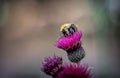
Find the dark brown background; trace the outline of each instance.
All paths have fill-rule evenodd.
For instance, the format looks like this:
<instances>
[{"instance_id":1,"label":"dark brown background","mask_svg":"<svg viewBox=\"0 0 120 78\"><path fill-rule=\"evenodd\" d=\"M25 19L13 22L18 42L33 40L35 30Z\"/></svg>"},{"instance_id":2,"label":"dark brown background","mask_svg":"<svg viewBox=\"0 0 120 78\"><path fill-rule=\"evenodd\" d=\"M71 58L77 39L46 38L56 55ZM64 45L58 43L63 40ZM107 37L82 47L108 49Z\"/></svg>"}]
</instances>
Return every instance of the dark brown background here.
<instances>
[{"instance_id":1,"label":"dark brown background","mask_svg":"<svg viewBox=\"0 0 120 78\"><path fill-rule=\"evenodd\" d=\"M59 30L61 25L65 23L74 23L79 25L79 30L83 31L83 36L82 40L83 46L86 52L86 56L82 61L82 63L86 63L89 64L89 65L92 70L94 78L119 78L120 74L119 65L120 65L119 60L119 38L120 40L119 33L119 21L120 23L119 16L120 12L119 7L119 0L65 0L1 0L0 3L0 29L1 35L0 39L1 43L0 52L0 72L1 76L0 78L42 78L42 76L45 76L45 78L49 78L50 77L44 74L44 73L40 71L41 63L44 57L48 56L52 56L55 54L59 56L63 56L64 61L70 62L68 61L66 52L55 47L55 43L60 34Z\"/></svg>"}]
</instances>

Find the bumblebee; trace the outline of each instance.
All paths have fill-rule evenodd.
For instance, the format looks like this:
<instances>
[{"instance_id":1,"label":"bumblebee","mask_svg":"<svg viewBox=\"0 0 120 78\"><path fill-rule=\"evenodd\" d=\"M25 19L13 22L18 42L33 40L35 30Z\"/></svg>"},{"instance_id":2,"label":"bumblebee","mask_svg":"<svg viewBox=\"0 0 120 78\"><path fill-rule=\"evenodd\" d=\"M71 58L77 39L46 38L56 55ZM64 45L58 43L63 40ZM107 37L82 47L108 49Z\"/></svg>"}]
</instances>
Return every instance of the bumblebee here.
<instances>
[{"instance_id":1,"label":"bumblebee","mask_svg":"<svg viewBox=\"0 0 120 78\"><path fill-rule=\"evenodd\" d=\"M73 24L63 24L61 27L60 31L62 32L63 36L67 36L72 34L77 31L77 25Z\"/></svg>"}]
</instances>

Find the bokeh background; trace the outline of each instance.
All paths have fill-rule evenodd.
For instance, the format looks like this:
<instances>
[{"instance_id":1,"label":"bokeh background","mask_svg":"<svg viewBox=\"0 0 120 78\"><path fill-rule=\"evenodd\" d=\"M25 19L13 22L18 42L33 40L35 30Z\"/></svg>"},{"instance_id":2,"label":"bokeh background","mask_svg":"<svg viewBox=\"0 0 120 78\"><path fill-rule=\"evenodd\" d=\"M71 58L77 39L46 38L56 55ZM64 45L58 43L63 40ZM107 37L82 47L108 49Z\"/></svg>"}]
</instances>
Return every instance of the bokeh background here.
<instances>
[{"instance_id":1,"label":"bokeh background","mask_svg":"<svg viewBox=\"0 0 120 78\"><path fill-rule=\"evenodd\" d=\"M0 0L0 78L51 78L51 77L44 74L40 69L42 61L44 57L51 56L55 55L62 56L64 60L65 61L69 62L66 52L55 47L55 43L60 34L59 30L61 25L65 23L74 23L79 25L79 31L80 29L83 33L82 43L84 48L86 52L86 57L80 62L85 63L86 63L92 68L93 78L120 78L120 61L119 63L120 55L120 47L119 49L120 43L120 0Z\"/></svg>"}]
</instances>

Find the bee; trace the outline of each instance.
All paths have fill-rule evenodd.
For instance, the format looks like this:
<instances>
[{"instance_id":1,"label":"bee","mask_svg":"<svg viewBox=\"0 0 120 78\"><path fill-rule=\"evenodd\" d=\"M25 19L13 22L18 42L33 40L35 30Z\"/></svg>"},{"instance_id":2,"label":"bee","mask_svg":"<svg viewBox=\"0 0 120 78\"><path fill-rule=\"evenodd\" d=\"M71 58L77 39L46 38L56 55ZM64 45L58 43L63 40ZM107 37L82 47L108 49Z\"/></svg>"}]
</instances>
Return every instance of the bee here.
<instances>
[{"instance_id":1,"label":"bee","mask_svg":"<svg viewBox=\"0 0 120 78\"><path fill-rule=\"evenodd\" d=\"M62 32L63 36L67 36L72 34L77 31L77 28L78 26L74 24L63 24L61 27L60 31Z\"/></svg>"}]
</instances>

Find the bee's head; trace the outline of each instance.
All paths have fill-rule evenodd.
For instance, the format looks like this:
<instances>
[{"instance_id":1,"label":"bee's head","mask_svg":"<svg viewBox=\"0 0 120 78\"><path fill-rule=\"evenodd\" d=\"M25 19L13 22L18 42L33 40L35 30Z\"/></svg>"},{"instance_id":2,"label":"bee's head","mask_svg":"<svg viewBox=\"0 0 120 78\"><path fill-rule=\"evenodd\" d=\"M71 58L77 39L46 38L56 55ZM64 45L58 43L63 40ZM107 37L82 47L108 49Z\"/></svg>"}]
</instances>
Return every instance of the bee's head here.
<instances>
[{"instance_id":1,"label":"bee's head","mask_svg":"<svg viewBox=\"0 0 120 78\"><path fill-rule=\"evenodd\" d=\"M72 34L77 31L77 25L73 24L63 24L61 27L60 31L61 31L64 36L66 36Z\"/></svg>"}]
</instances>

